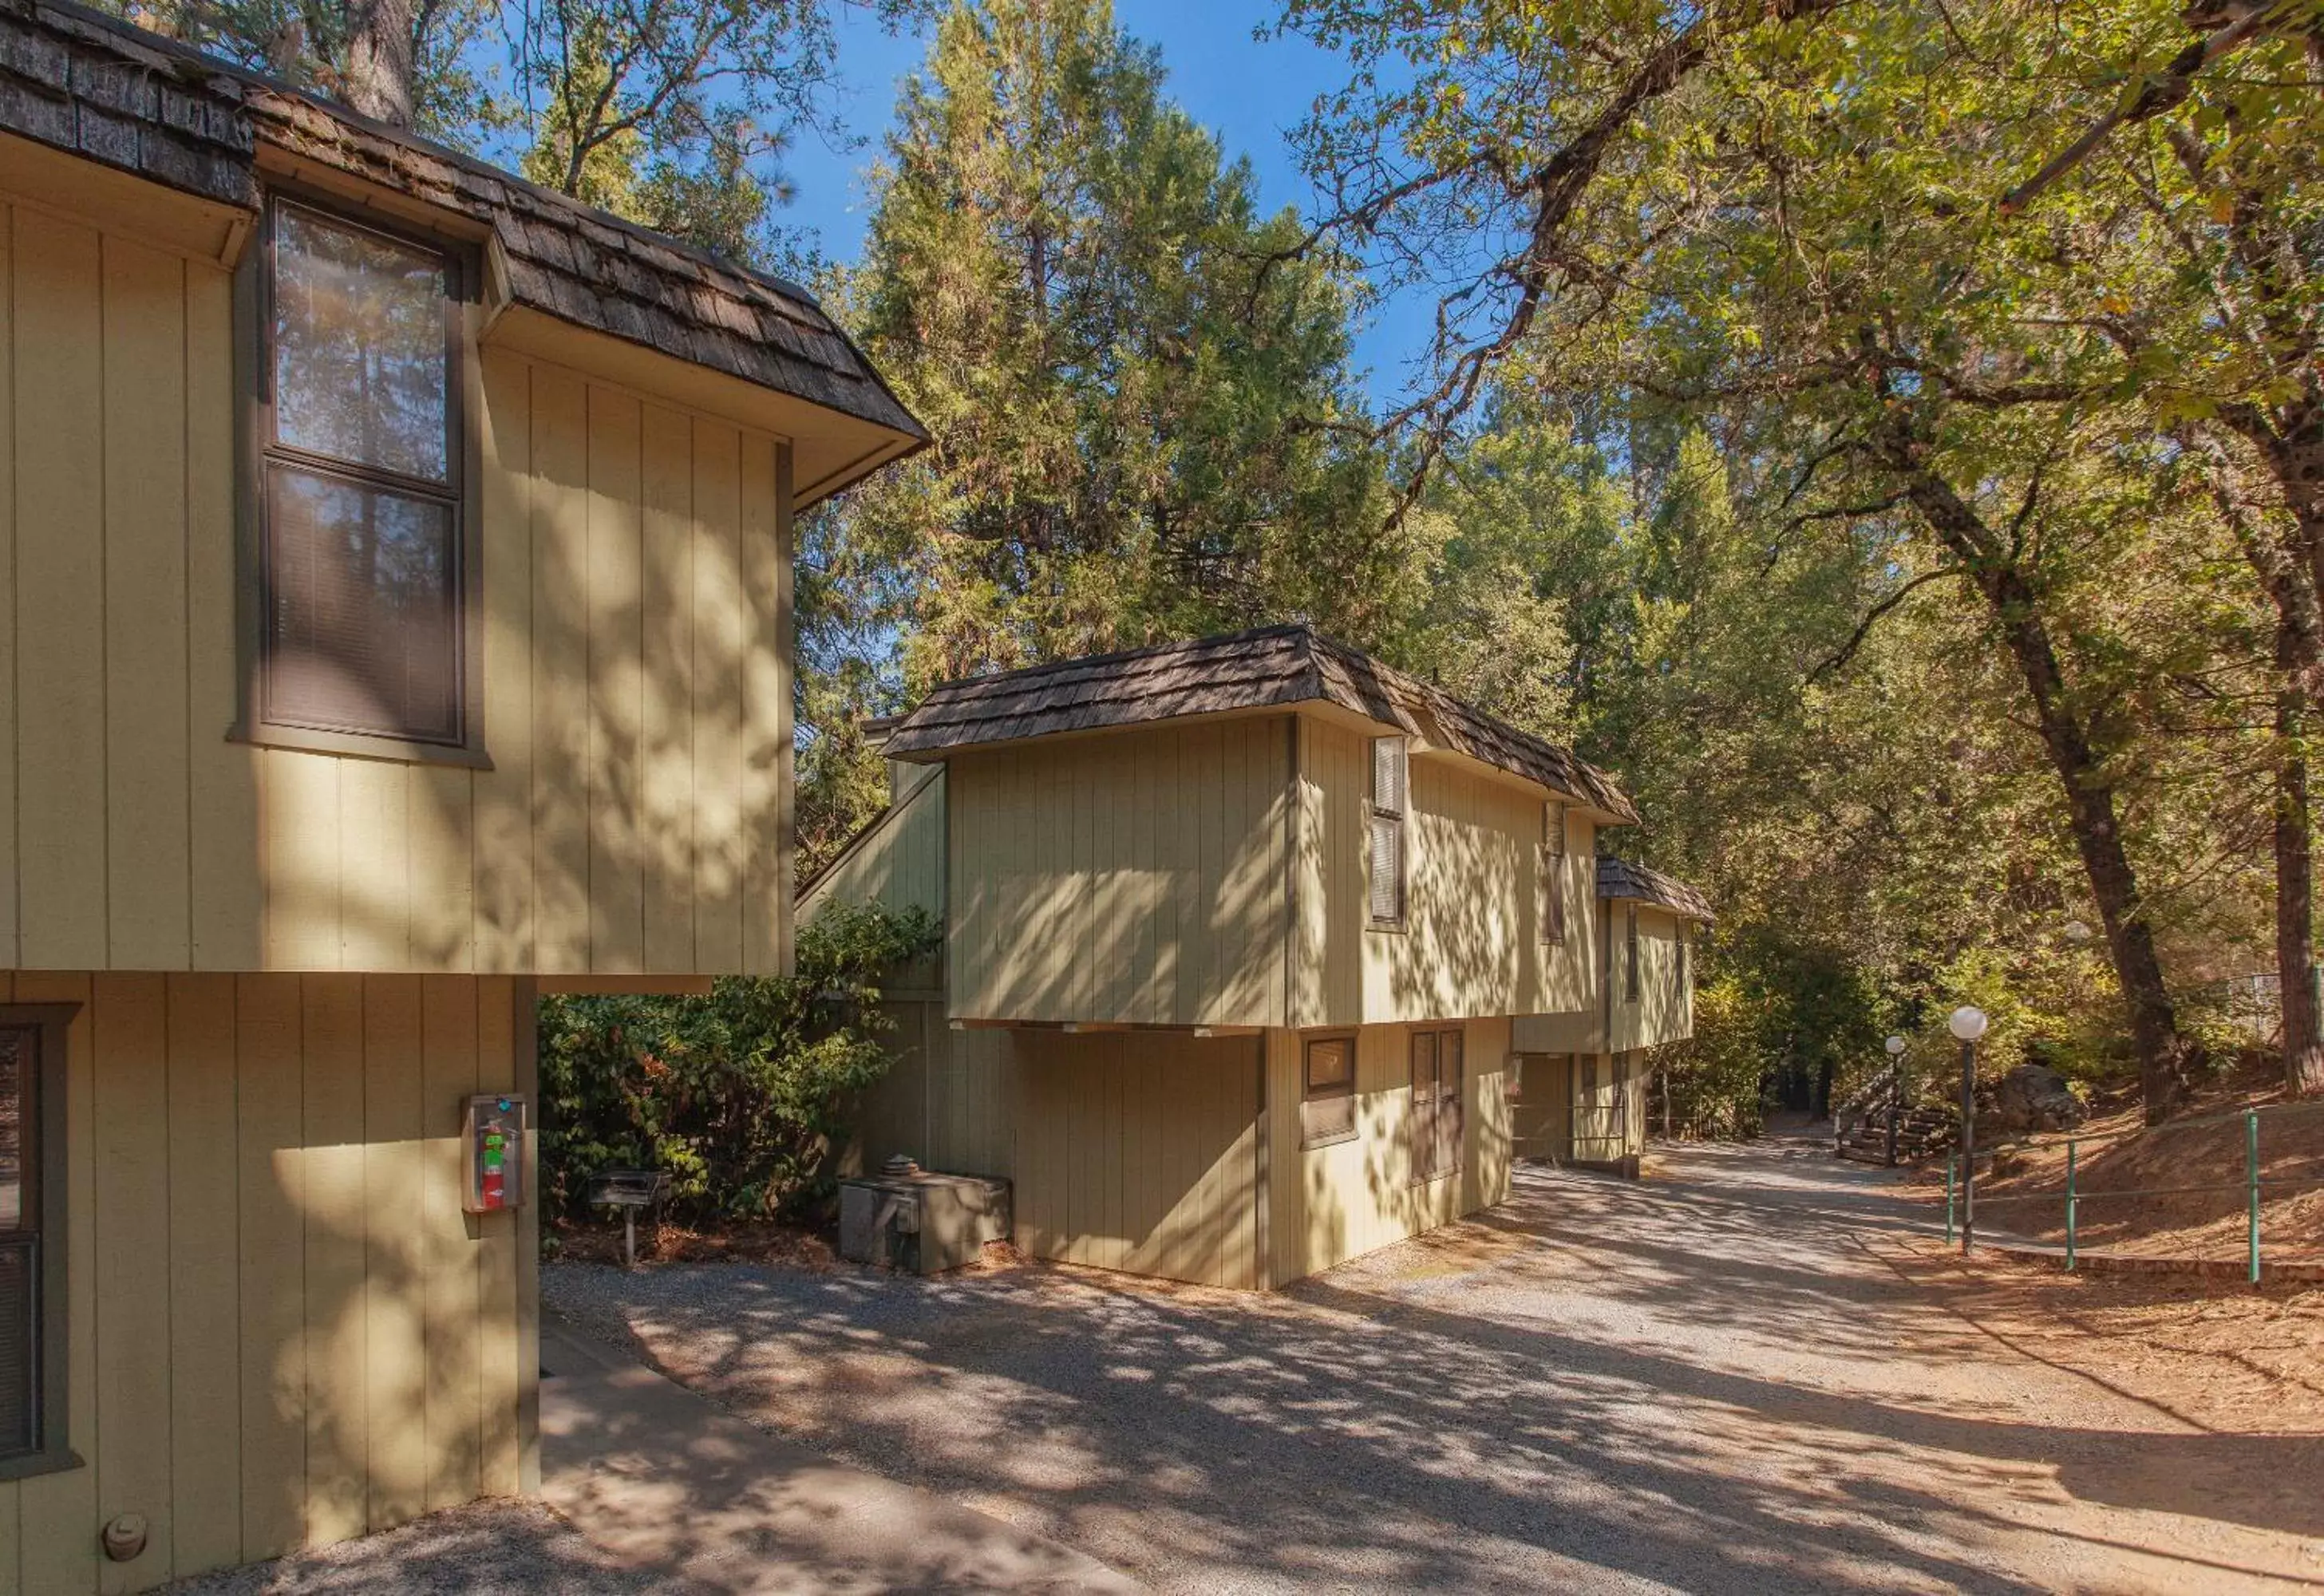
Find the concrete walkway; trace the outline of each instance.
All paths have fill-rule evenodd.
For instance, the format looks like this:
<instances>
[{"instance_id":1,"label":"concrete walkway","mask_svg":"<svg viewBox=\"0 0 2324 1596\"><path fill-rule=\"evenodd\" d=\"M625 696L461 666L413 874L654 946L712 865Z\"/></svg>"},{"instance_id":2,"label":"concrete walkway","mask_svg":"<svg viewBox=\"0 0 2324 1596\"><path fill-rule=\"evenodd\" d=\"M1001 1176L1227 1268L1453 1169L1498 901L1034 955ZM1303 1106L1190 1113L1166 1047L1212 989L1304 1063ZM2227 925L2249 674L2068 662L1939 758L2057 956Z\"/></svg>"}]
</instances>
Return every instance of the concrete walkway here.
<instances>
[{"instance_id":1,"label":"concrete walkway","mask_svg":"<svg viewBox=\"0 0 2324 1596\"><path fill-rule=\"evenodd\" d=\"M1083 1554L924 1491L842 1465L808 1450L774 1439L665 1379L545 1315L542 1334L541 1426L545 1499L626 1572L706 1592L814 1592L820 1596L904 1591L1133 1592L1145 1588Z\"/></svg>"}]
</instances>

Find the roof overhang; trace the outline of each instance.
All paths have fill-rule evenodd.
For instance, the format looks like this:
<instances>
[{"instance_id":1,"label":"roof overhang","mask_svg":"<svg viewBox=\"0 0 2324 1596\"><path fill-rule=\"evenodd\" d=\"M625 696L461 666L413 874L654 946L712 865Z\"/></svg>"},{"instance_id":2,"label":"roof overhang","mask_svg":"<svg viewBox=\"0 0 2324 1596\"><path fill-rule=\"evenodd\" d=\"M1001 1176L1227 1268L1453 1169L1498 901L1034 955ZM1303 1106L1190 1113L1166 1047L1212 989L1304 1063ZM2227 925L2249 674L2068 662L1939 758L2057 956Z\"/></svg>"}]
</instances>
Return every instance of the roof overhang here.
<instances>
[{"instance_id":1,"label":"roof overhang","mask_svg":"<svg viewBox=\"0 0 2324 1596\"><path fill-rule=\"evenodd\" d=\"M606 333L566 321L530 307L504 303L491 318L482 342L609 380L643 394L772 434L791 445L795 507L801 510L926 446L926 439L899 432Z\"/></svg>"}]
</instances>

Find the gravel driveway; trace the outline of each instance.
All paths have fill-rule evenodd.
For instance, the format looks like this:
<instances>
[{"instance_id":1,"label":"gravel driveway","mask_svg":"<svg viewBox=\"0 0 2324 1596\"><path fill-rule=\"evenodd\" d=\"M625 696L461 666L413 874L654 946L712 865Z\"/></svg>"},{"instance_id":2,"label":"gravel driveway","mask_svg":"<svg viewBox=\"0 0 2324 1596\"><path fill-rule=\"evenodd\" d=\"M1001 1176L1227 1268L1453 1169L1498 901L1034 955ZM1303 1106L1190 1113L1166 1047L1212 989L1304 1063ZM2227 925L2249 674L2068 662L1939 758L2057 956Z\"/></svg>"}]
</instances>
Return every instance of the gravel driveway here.
<instances>
[{"instance_id":1,"label":"gravel driveway","mask_svg":"<svg viewBox=\"0 0 2324 1596\"><path fill-rule=\"evenodd\" d=\"M660 1367L770 1430L1063 1541L1166 1591L2212 1591L2290 1587L2263 1575L2324 1577L2324 1438L2214 1433L2022 1354L1956 1317L1884 1262L1882 1232L1909 1222L1884 1172L1838 1164L1809 1143L1659 1150L1643 1184L1529 1168L1505 1207L1266 1297L1162 1286L1090 1270L1018 1264L926 1281L865 1271L697 1265L623 1273L574 1264L543 1270L547 1303L599 1333L632 1340Z\"/></svg>"}]
</instances>

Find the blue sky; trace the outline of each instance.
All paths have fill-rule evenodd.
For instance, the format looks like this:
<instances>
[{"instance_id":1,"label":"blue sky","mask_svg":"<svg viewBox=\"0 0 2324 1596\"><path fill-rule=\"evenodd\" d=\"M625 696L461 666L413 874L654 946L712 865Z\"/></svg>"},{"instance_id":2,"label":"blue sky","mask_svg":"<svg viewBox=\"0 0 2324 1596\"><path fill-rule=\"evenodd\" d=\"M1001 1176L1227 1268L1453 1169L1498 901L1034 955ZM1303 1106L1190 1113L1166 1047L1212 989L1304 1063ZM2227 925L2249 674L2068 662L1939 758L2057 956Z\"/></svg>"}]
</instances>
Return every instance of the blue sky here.
<instances>
[{"instance_id":1,"label":"blue sky","mask_svg":"<svg viewBox=\"0 0 2324 1596\"><path fill-rule=\"evenodd\" d=\"M1115 0L1116 22L1133 37L1157 45L1169 73L1167 90L1194 118L1219 135L1230 156L1247 156L1253 165L1264 207L1312 208L1313 189L1296 165L1286 135L1305 117L1316 96L1341 87L1347 78L1342 60L1296 38L1255 41L1254 28L1279 14L1275 5L1231 0ZM864 171L876 156L891 117L898 85L918 67L925 50L924 37L888 37L868 16L850 6L841 12L842 121L850 132L869 140L860 150L835 149L812 134L803 134L783 161L798 196L781 220L813 229L829 256L852 261L860 248L869 211ZM1359 335L1357 352L1376 400L1389 397L1406 377L1404 362L1427 333L1427 306L1408 302L1382 306Z\"/></svg>"}]
</instances>

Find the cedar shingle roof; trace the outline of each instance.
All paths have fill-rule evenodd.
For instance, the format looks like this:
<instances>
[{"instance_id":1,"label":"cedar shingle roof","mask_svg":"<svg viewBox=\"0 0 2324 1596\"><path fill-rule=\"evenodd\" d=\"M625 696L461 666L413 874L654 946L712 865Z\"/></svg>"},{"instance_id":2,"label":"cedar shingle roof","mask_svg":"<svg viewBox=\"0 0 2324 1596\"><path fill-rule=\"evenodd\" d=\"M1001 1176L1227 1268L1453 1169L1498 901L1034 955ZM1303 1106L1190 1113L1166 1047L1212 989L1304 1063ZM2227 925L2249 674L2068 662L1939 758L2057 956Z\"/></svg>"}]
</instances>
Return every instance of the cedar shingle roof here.
<instances>
[{"instance_id":1,"label":"cedar shingle roof","mask_svg":"<svg viewBox=\"0 0 2324 1596\"><path fill-rule=\"evenodd\" d=\"M888 736L883 752L906 758L1081 730L1121 727L1226 711L1325 701L1572 796L1625 821L1636 821L1636 811L1609 778L1557 745L1508 725L1436 688L1296 623L1060 662L947 683L934 689Z\"/></svg>"},{"instance_id":2,"label":"cedar shingle roof","mask_svg":"<svg viewBox=\"0 0 2324 1596\"><path fill-rule=\"evenodd\" d=\"M806 291L617 218L477 161L256 74L61 0L0 0L0 128L226 205L255 207L259 195L254 150L260 141L491 226L507 266L508 290L516 303L922 440L927 435Z\"/></svg>"},{"instance_id":3,"label":"cedar shingle roof","mask_svg":"<svg viewBox=\"0 0 2324 1596\"><path fill-rule=\"evenodd\" d=\"M1657 905L1708 924L1715 919L1707 899L1696 888L1648 867L1616 858L1601 856L1597 860L1597 896L1609 899L1632 899Z\"/></svg>"}]
</instances>

